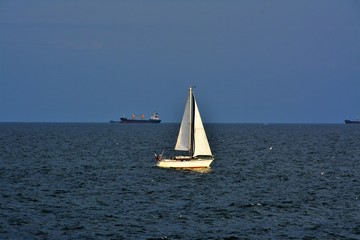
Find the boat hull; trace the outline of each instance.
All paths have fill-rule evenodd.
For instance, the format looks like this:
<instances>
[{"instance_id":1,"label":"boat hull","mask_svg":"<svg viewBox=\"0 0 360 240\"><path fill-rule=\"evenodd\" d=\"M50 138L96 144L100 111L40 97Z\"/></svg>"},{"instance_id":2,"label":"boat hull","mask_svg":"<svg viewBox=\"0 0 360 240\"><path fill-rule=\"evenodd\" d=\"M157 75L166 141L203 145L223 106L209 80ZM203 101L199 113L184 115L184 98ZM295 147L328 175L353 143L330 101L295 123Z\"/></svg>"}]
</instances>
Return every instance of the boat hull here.
<instances>
[{"instance_id":1,"label":"boat hull","mask_svg":"<svg viewBox=\"0 0 360 240\"><path fill-rule=\"evenodd\" d=\"M159 161L157 161L156 166L162 168L210 168L210 165L214 159L193 159L187 160L169 159L163 159Z\"/></svg>"},{"instance_id":2,"label":"boat hull","mask_svg":"<svg viewBox=\"0 0 360 240\"><path fill-rule=\"evenodd\" d=\"M360 124L360 120L345 120L345 124Z\"/></svg>"}]
</instances>

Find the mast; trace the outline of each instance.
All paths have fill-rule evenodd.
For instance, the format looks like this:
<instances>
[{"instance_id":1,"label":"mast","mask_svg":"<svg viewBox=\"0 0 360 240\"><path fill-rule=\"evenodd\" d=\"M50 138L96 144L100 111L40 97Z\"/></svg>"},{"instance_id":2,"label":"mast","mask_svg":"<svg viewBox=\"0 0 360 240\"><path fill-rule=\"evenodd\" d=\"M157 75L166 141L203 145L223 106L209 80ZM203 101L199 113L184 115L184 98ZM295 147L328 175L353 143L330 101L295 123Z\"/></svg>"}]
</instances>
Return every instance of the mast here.
<instances>
[{"instance_id":1,"label":"mast","mask_svg":"<svg viewBox=\"0 0 360 240\"><path fill-rule=\"evenodd\" d=\"M192 87L191 85L189 89L190 108L190 119L189 136L189 141L190 145L189 150L189 156L192 156L194 152L194 99Z\"/></svg>"}]
</instances>

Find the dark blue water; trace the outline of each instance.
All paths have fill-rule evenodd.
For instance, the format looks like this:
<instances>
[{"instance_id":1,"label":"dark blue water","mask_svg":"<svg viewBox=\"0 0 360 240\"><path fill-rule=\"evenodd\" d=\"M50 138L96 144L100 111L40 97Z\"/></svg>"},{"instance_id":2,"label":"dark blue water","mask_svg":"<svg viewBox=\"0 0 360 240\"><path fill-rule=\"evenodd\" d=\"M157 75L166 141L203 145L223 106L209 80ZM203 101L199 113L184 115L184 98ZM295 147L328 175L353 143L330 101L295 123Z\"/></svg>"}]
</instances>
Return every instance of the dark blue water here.
<instances>
[{"instance_id":1,"label":"dark blue water","mask_svg":"<svg viewBox=\"0 0 360 240\"><path fill-rule=\"evenodd\" d=\"M179 124L137 125L105 124L0 124L0 239L360 239L360 126L338 125L241 125L211 124L205 126L215 158L210 172L196 172L161 169L154 167L153 152L165 150L165 155L171 155L177 136Z\"/></svg>"}]
</instances>

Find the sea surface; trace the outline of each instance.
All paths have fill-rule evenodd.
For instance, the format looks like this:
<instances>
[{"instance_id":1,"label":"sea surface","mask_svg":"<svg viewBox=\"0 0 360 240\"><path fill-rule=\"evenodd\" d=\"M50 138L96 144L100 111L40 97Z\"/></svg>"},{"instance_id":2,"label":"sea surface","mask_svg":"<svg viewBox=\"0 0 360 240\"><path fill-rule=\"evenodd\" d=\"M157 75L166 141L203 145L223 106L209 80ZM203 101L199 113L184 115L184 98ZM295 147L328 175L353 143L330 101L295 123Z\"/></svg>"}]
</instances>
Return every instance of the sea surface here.
<instances>
[{"instance_id":1,"label":"sea surface","mask_svg":"<svg viewBox=\"0 0 360 240\"><path fill-rule=\"evenodd\" d=\"M0 123L0 239L360 239L360 125L316 125L204 124L215 159L209 171L192 171L161 169L154 166L154 152L172 155L180 124L156 124L64 123Z\"/></svg>"}]
</instances>

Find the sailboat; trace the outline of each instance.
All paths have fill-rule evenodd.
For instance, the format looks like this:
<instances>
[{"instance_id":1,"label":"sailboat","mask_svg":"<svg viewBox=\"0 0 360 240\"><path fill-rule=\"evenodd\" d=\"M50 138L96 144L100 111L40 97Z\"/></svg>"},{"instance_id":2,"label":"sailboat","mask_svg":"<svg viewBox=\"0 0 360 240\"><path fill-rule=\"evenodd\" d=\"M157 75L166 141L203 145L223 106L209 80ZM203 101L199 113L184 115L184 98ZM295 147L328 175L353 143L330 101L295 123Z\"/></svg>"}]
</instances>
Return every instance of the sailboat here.
<instances>
[{"instance_id":1,"label":"sailboat","mask_svg":"<svg viewBox=\"0 0 360 240\"><path fill-rule=\"evenodd\" d=\"M205 131L194 94L193 93L193 89L194 88L190 87L185 109L179 131L177 141L175 146L175 150L180 151L187 151L188 155L176 156L171 158L167 158L163 157L163 154L155 154L156 160L156 166L163 168L209 168L214 158L211 151Z\"/></svg>"}]
</instances>

